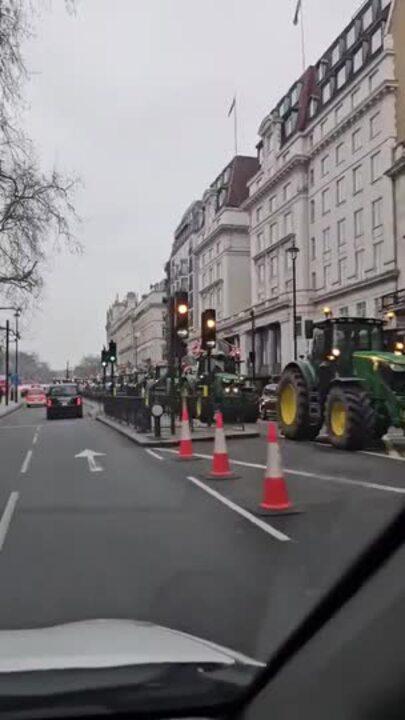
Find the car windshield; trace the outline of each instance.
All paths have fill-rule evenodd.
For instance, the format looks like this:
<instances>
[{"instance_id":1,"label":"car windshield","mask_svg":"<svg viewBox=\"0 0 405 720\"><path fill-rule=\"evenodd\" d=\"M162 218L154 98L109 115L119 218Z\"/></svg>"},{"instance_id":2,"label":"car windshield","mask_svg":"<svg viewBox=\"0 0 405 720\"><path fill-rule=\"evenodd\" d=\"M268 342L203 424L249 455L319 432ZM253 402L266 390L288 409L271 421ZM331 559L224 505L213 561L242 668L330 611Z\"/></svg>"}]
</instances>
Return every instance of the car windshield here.
<instances>
[{"instance_id":1,"label":"car windshield","mask_svg":"<svg viewBox=\"0 0 405 720\"><path fill-rule=\"evenodd\" d=\"M272 657L390 522L405 498L405 0L205 0L0 0L0 720L115 712L129 717L234 719L228 703L238 703ZM291 684L283 717L300 716L297 688L322 675L332 655L362 635L362 612L351 626L343 624L340 638ZM364 662L386 662L385 626L378 641L353 658L352 685L364 689L363 700L342 718L373 717L373 687L363 684ZM393 588L384 586L374 599L391 604ZM270 691L263 718L276 719ZM400 670L401 627L398 623L395 650Z\"/></svg>"},{"instance_id":2,"label":"car windshield","mask_svg":"<svg viewBox=\"0 0 405 720\"><path fill-rule=\"evenodd\" d=\"M78 394L78 390L77 386L73 385L61 384L62 385L57 385L50 388L49 393L52 396L64 396L68 397L70 396L74 396Z\"/></svg>"}]
</instances>

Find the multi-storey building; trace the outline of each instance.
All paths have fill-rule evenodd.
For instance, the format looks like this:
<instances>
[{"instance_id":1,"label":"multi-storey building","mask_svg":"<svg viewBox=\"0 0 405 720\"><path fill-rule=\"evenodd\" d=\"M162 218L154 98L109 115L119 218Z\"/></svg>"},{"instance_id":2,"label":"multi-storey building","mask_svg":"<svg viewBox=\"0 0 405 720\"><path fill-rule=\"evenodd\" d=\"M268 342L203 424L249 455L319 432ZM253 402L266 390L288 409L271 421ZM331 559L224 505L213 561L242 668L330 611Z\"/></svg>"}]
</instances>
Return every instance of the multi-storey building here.
<instances>
[{"instance_id":1,"label":"multi-storey building","mask_svg":"<svg viewBox=\"0 0 405 720\"><path fill-rule=\"evenodd\" d=\"M216 309L219 335L223 334L221 329L224 319L238 312L250 304L250 275L249 266L250 262L248 213L240 208L248 193L247 182L258 169L257 158L245 156L235 156L210 186L203 196L203 213L194 245L195 269L195 287L199 290L195 296L195 306L199 319L204 309L212 308ZM196 321L195 326L197 330L200 322Z\"/></svg>"},{"instance_id":2,"label":"multi-storey building","mask_svg":"<svg viewBox=\"0 0 405 720\"><path fill-rule=\"evenodd\" d=\"M164 318L166 307L164 300L165 294L165 280L151 285L149 291L138 298L134 292L129 292L121 302L118 297L107 311L106 331L108 344L111 339L117 343L117 372L122 373L128 373L135 369L143 369L162 361L165 357Z\"/></svg>"},{"instance_id":3,"label":"multi-storey building","mask_svg":"<svg viewBox=\"0 0 405 720\"><path fill-rule=\"evenodd\" d=\"M118 357L117 370L122 371L135 367L133 316L134 311L138 303L138 298L135 292L128 292L124 298L120 301L118 293L115 300L107 310L106 321L106 325L107 347L110 340L114 340L117 345L117 353Z\"/></svg>"},{"instance_id":4,"label":"multi-storey building","mask_svg":"<svg viewBox=\"0 0 405 720\"><path fill-rule=\"evenodd\" d=\"M393 42L387 24L390 7L389 0L368 0L314 66L308 68L260 125L258 152L260 168L249 184L249 196L244 206L249 212L250 232L252 296L255 319L256 369L265 374L276 370L293 357L293 301L291 245L297 246L297 324L298 354L307 351L307 342L303 336L303 319L319 318L325 303L337 314L376 315L379 297L396 289L398 270L392 185L388 176L396 140L396 122L395 107L397 86ZM241 335L246 357L252 338L251 317L248 309L227 321Z\"/></svg>"},{"instance_id":5,"label":"multi-storey building","mask_svg":"<svg viewBox=\"0 0 405 720\"><path fill-rule=\"evenodd\" d=\"M193 203L184 214L180 223L175 232L170 258L167 265L168 282L169 290L171 295L180 290L187 291L189 295L189 316L190 328L192 329L194 325L194 308L196 292L195 285L194 250L196 235L202 224L204 212L202 203L199 201Z\"/></svg>"}]
</instances>

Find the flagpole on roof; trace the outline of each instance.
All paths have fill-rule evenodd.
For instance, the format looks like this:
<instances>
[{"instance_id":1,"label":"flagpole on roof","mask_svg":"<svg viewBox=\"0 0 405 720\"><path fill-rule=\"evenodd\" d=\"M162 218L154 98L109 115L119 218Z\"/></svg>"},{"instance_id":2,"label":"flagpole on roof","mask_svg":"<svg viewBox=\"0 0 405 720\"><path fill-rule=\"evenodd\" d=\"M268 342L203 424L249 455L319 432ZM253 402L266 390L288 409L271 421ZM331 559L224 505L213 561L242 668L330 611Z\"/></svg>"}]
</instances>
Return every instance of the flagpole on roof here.
<instances>
[{"instance_id":1,"label":"flagpole on roof","mask_svg":"<svg viewBox=\"0 0 405 720\"><path fill-rule=\"evenodd\" d=\"M237 98L235 94L228 112L228 118L233 112L234 120L234 147L235 157L238 153L238 134L237 111Z\"/></svg>"},{"instance_id":2,"label":"flagpole on roof","mask_svg":"<svg viewBox=\"0 0 405 720\"><path fill-rule=\"evenodd\" d=\"M296 8L293 21L294 25L300 24L301 42L302 69L302 72L304 72L306 68L305 45L304 17L303 8L303 0L297 0Z\"/></svg>"}]
</instances>

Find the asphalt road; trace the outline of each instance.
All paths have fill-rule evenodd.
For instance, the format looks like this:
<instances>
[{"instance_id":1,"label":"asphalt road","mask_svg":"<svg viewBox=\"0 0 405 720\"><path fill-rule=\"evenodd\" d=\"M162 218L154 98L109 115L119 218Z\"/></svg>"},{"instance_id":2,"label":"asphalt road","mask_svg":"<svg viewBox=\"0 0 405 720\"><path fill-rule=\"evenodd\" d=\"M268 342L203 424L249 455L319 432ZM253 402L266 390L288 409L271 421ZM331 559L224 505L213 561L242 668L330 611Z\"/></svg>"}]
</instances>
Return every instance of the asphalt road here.
<instances>
[{"instance_id":1,"label":"asphalt road","mask_svg":"<svg viewBox=\"0 0 405 720\"><path fill-rule=\"evenodd\" d=\"M404 461L371 455L344 453L319 444L282 442L282 455L290 497L300 513L283 517L258 518L256 512L261 496L266 437L227 443L239 479L223 481L206 480L210 459L204 458L180 464L172 452L157 449L149 452L93 419L46 421L43 409L22 409L0 421L0 629L44 626L74 620L94 618L124 618L146 620L179 629L264 659L317 601L321 595L403 504L405 492ZM87 448L103 454L94 458L101 470L92 471L86 458L74 457ZM209 443L199 443L194 450L204 456L213 451Z\"/></svg>"}]
</instances>

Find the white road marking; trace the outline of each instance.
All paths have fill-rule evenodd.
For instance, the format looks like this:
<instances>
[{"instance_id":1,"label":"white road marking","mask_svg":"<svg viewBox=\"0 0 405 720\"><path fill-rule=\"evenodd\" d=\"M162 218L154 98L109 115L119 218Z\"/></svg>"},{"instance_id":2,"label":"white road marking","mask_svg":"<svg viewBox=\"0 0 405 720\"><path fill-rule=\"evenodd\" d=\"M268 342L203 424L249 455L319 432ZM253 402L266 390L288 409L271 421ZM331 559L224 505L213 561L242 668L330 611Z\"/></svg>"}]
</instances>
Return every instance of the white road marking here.
<instances>
[{"instance_id":1,"label":"white road marking","mask_svg":"<svg viewBox=\"0 0 405 720\"><path fill-rule=\"evenodd\" d=\"M150 449L146 449L146 451L148 454L161 461L163 461L163 457L157 454L157 453Z\"/></svg>"},{"instance_id":2,"label":"white road marking","mask_svg":"<svg viewBox=\"0 0 405 720\"><path fill-rule=\"evenodd\" d=\"M4 425L0 424L0 430L5 429L18 429L37 427L37 425L35 424L31 424L11 425ZM1 421L1 416L0 419Z\"/></svg>"},{"instance_id":3,"label":"white road marking","mask_svg":"<svg viewBox=\"0 0 405 720\"><path fill-rule=\"evenodd\" d=\"M386 485L342 477L319 474L290 468L283 468L285 474L300 476L325 481L334 482L339 484L357 486L362 487L400 494L405 494L405 487ZM237 465L259 469L264 469L267 467L263 464L251 463L243 461L234 460L230 457L230 462ZM205 459L212 459L211 455L195 453L195 456ZM161 451L175 453L176 450L165 448L161 448ZM385 457L387 456L379 455L379 457Z\"/></svg>"},{"instance_id":4,"label":"white road marking","mask_svg":"<svg viewBox=\"0 0 405 720\"><path fill-rule=\"evenodd\" d=\"M246 519L276 539L283 542L292 540L290 537L279 531L272 526L256 517L251 513L236 504L193 476L188 476L187 479L200 488Z\"/></svg>"},{"instance_id":5,"label":"white road marking","mask_svg":"<svg viewBox=\"0 0 405 720\"><path fill-rule=\"evenodd\" d=\"M33 451L31 450L32 449L28 450L25 458L22 465L20 472L22 473L26 473L28 469L31 459Z\"/></svg>"},{"instance_id":6,"label":"white road marking","mask_svg":"<svg viewBox=\"0 0 405 720\"><path fill-rule=\"evenodd\" d=\"M89 470L92 472L99 472L103 471L103 467L97 464L95 460L95 456L103 456L106 454L87 449L77 454L76 453L75 458L86 458L88 462Z\"/></svg>"},{"instance_id":7,"label":"white road marking","mask_svg":"<svg viewBox=\"0 0 405 720\"><path fill-rule=\"evenodd\" d=\"M2 516L0 520L0 551L2 550L8 530L15 508L17 502L19 497L19 492L13 491L10 495L5 508Z\"/></svg>"},{"instance_id":8,"label":"white road marking","mask_svg":"<svg viewBox=\"0 0 405 720\"><path fill-rule=\"evenodd\" d=\"M33 438L32 444L35 445L37 442L41 426L37 426L37 428Z\"/></svg>"}]
</instances>

